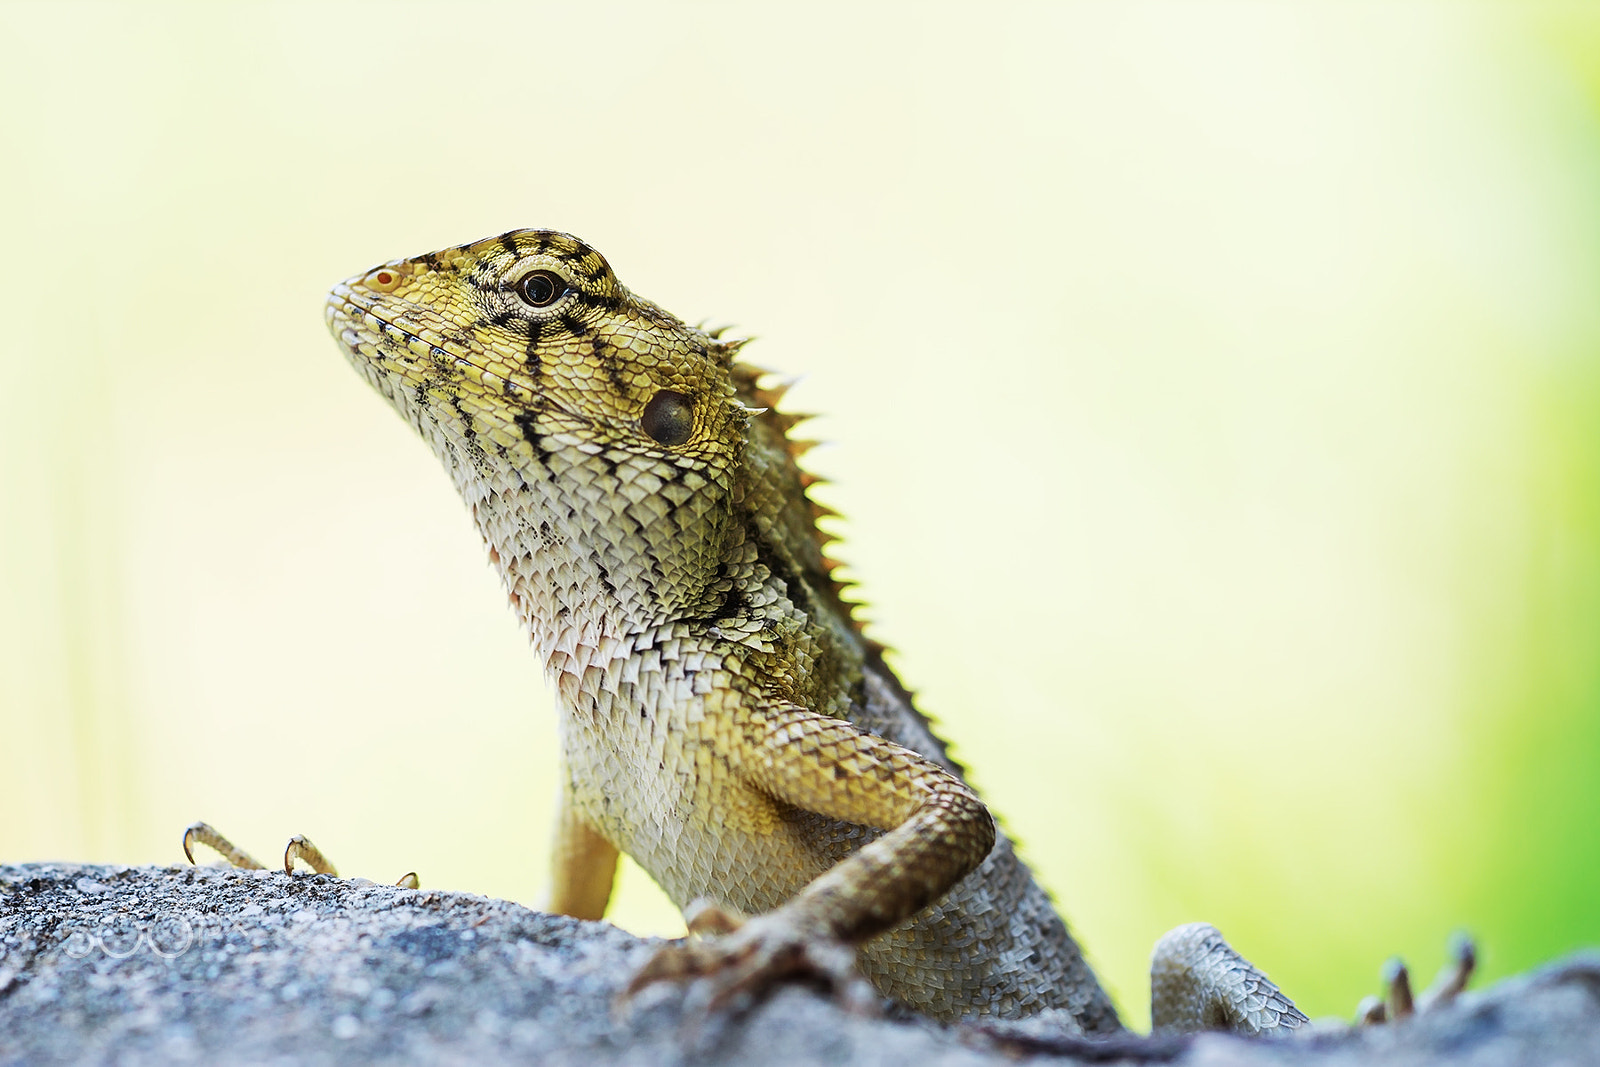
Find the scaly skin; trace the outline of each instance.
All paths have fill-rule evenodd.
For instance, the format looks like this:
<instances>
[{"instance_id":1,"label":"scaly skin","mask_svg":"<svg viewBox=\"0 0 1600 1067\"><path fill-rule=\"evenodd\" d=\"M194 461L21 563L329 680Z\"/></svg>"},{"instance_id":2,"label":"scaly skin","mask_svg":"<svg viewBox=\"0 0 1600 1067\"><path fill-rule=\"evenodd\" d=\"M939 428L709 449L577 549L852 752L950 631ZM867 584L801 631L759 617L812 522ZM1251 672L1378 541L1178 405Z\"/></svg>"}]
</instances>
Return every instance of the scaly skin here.
<instances>
[{"instance_id":1,"label":"scaly skin","mask_svg":"<svg viewBox=\"0 0 1600 1067\"><path fill-rule=\"evenodd\" d=\"M642 978L705 978L726 994L807 966L828 970L839 946L859 947L855 963L881 993L935 1018L1020 1017L1060 1008L1088 1034L1120 1029L1113 1007L1041 889L840 597L789 429L797 419L775 410L781 391L762 388L762 372L734 360L740 345L694 328L624 288L599 253L565 233L523 230L412 259L392 261L334 287L327 304L328 325L355 366L425 438L456 481L542 659L559 708L564 791L555 858L553 909L592 919L604 913L619 849L643 866L681 909L710 900L707 925L736 930L721 939L667 947ZM1252 968L1245 989L1264 1025L1294 1025L1299 1014Z\"/></svg>"}]
</instances>

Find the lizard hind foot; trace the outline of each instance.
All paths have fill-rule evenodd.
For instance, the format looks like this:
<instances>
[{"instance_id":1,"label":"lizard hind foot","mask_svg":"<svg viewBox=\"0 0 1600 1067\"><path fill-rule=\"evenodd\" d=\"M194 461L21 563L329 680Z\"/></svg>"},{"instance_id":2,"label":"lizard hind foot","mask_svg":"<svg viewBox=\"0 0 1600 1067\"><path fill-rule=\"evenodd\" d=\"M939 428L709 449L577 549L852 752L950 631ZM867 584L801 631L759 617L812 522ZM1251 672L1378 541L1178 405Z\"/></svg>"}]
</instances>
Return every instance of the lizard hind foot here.
<instances>
[{"instance_id":1,"label":"lizard hind foot","mask_svg":"<svg viewBox=\"0 0 1600 1067\"><path fill-rule=\"evenodd\" d=\"M855 967L855 947L804 928L781 910L749 918L706 901L696 901L685 911L692 938L663 945L632 978L621 999L628 1000L650 985L665 982L689 983L706 1000L702 1009L708 1015L727 1010L741 1010L784 981L809 979L827 988L846 1010L858 1015L876 1015L880 1006L876 992Z\"/></svg>"},{"instance_id":2,"label":"lizard hind foot","mask_svg":"<svg viewBox=\"0 0 1600 1067\"><path fill-rule=\"evenodd\" d=\"M1451 941L1449 962L1441 969L1432 985L1417 997L1413 995L1409 970L1403 961L1397 958L1389 960L1383 967L1384 997L1365 997L1357 1009L1357 1022L1363 1026L1403 1020L1417 1014L1424 1014L1451 1004L1467 986L1476 967L1477 955L1475 942L1467 934L1457 934Z\"/></svg>"}]
</instances>

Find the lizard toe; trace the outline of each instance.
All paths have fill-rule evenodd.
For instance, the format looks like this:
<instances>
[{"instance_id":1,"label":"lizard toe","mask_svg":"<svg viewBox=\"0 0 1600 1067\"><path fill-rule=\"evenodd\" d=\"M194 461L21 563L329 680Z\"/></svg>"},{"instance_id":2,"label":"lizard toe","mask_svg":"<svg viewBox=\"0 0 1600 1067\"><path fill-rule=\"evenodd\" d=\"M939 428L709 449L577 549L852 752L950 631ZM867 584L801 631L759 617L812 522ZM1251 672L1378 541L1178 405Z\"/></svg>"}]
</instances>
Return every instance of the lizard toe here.
<instances>
[{"instance_id":1,"label":"lizard toe","mask_svg":"<svg viewBox=\"0 0 1600 1067\"><path fill-rule=\"evenodd\" d=\"M1401 1021L1414 1015L1435 1011L1453 1002L1467 986L1476 966L1476 946L1470 935L1458 934L1451 941L1450 960L1441 970L1430 987L1419 995L1413 995L1409 970L1403 961L1397 958L1389 960L1383 967L1384 997L1365 997L1357 1009L1357 1024L1362 1026Z\"/></svg>"},{"instance_id":2,"label":"lizard toe","mask_svg":"<svg viewBox=\"0 0 1600 1067\"><path fill-rule=\"evenodd\" d=\"M746 918L743 914L720 905L706 898L697 898L685 909L684 916L688 932L698 937L724 936L733 933L745 924Z\"/></svg>"}]
</instances>

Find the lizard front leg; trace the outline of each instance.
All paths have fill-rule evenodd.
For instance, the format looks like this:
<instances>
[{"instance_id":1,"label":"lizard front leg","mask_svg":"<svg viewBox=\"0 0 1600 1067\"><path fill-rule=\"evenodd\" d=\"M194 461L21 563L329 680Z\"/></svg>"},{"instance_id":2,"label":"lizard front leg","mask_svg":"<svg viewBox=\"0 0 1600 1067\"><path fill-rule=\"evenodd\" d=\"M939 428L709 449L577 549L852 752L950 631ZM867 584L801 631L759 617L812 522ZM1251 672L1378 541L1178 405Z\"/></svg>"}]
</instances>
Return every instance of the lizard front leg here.
<instances>
[{"instance_id":1,"label":"lizard front leg","mask_svg":"<svg viewBox=\"0 0 1600 1067\"><path fill-rule=\"evenodd\" d=\"M920 754L860 730L843 720L792 707L747 712L726 759L731 770L747 785L776 801L831 818L887 831L813 880L783 906L738 925L737 919L700 908L695 927L737 929L713 941L669 944L647 963L629 986L630 994L655 981L703 977L712 984L712 1009L740 993L755 992L794 972L820 973L848 993L863 987L853 970L854 948L916 914L981 864L996 839L991 813L959 779Z\"/></svg>"}]
</instances>

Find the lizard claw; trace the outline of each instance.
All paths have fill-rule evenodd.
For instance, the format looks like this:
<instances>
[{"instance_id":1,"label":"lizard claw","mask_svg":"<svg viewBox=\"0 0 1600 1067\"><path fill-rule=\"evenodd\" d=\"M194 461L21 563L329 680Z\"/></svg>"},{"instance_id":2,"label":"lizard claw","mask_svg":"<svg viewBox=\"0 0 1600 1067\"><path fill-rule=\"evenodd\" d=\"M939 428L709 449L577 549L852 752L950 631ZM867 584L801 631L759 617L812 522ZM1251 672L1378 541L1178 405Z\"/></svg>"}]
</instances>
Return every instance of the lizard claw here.
<instances>
[{"instance_id":1,"label":"lizard claw","mask_svg":"<svg viewBox=\"0 0 1600 1067\"><path fill-rule=\"evenodd\" d=\"M311 867L314 873L339 877L335 867L317 847L306 836L297 834L292 837L286 848L284 858L284 872L293 875L295 860L301 860Z\"/></svg>"},{"instance_id":2,"label":"lizard claw","mask_svg":"<svg viewBox=\"0 0 1600 1067\"><path fill-rule=\"evenodd\" d=\"M748 919L705 901L696 901L685 914L694 935L719 935L664 944L630 981L622 999L630 999L649 985L667 981L697 982L710 993L703 1010L709 1015L727 1009L737 1001L741 1008L783 980L798 978L817 980L827 987L847 1010L858 1015L876 1015L879 1005L877 994L856 969L854 946L804 929L781 910Z\"/></svg>"},{"instance_id":3,"label":"lizard claw","mask_svg":"<svg viewBox=\"0 0 1600 1067\"><path fill-rule=\"evenodd\" d=\"M186 857L191 864L195 864L194 845L204 845L219 853L228 864L236 868L260 870L265 866L239 848L213 827L202 821L193 823L185 829L182 845ZM337 872L331 861L304 835L295 835L289 842L284 854L284 872L293 876L295 861L301 861L311 867L315 873L337 877ZM408 872L393 884L408 889L419 889L420 881L416 872Z\"/></svg>"},{"instance_id":4,"label":"lizard claw","mask_svg":"<svg viewBox=\"0 0 1600 1067\"><path fill-rule=\"evenodd\" d=\"M1415 1005L1408 968L1402 959L1395 957L1386 962L1381 973L1386 993L1385 999L1388 1018L1398 1020L1415 1014Z\"/></svg>"},{"instance_id":5,"label":"lizard claw","mask_svg":"<svg viewBox=\"0 0 1600 1067\"><path fill-rule=\"evenodd\" d=\"M1477 952L1475 943L1471 937L1464 933L1459 933L1451 939L1450 952L1451 960L1437 975L1434 982L1420 997L1419 1010L1425 1012L1452 1002L1467 986L1476 968Z\"/></svg>"}]
</instances>

